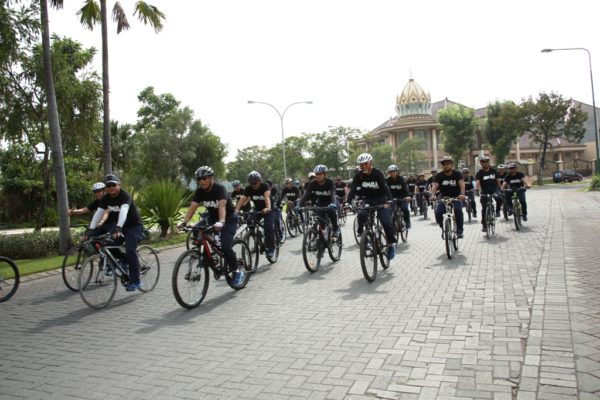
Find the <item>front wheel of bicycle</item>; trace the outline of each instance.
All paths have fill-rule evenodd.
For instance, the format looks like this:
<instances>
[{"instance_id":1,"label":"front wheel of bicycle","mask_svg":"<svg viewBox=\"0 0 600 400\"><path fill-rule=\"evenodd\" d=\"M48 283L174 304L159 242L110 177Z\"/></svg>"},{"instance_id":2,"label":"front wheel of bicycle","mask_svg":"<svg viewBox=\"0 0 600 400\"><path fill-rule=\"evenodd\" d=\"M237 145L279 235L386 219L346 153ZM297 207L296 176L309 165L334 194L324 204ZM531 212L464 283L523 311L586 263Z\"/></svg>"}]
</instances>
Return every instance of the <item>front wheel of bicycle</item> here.
<instances>
[{"instance_id":1,"label":"front wheel of bicycle","mask_svg":"<svg viewBox=\"0 0 600 400\"><path fill-rule=\"evenodd\" d=\"M4 257L0 257L0 302L4 302L13 296L17 289L19 285L20 281L20 275L18 269L16 265L13 261L9 259Z\"/></svg>"},{"instance_id":2,"label":"front wheel of bicycle","mask_svg":"<svg viewBox=\"0 0 600 400\"><path fill-rule=\"evenodd\" d=\"M340 214L341 214L340 216L341 224L345 224L347 221L347 211L346 207L341 207Z\"/></svg>"},{"instance_id":3,"label":"front wheel of bicycle","mask_svg":"<svg viewBox=\"0 0 600 400\"><path fill-rule=\"evenodd\" d=\"M448 259L452 259L454 247L452 241L453 243L453 235L454 235L452 227L452 223L450 218L446 218L444 222L444 235L446 252Z\"/></svg>"},{"instance_id":4,"label":"front wheel of bicycle","mask_svg":"<svg viewBox=\"0 0 600 400\"><path fill-rule=\"evenodd\" d=\"M317 272L320 266L321 258L319 255L322 255L321 246L318 230L317 232L315 229L310 229L305 232L303 240L302 251L304 264L307 270L312 273Z\"/></svg>"},{"instance_id":5,"label":"front wheel of bicycle","mask_svg":"<svg viewBox=\"0 0 600 400\"><path fill-rule=\"evenodd\" d=\"M186 249L189 250L193 247L193 240L194 242L193 234L193 230L189 230L186 237Z\"/></svg>"},{"instance_id":6,"label":"front wheel of bicycle","mask_svg":"<svg viewBox=\"0 0 600 400\"><path fill-rule=\"evenodd\" d=\"M141 284L140 291L145 293L153 290L157 284L160 274L160 264L157 252L151 247L147 245L142 245L137 248L137 252L140 270L140 280Z\"/></svg>"},{"instance_id":7,"label":"front wheel of bicycle","mask_svg":"<svg viewBox=\"0 0 600 400\"><path fill-rule=\"evenodd\" d=\"M286 227L289 234L292 238L296 237L299 233L299 228L298 226L299 222L297 218L294 214L290 212L290 213L287 214L287 217L285 221Z\"/></svg>"},{"instance_id":8,"label":"front wheel of bicycle","mask_svg":"<svg viewBox=\"0 0 600 400\"><path fill-rule=\"evenodd\" d=\"M202 265L202 254L196 249L191 249L181 254L175 263L172 274L172 288L174 296L179 305L187 309L192 309L199 305L205 297L208 289L209 281L209 274L208 267Z\"/></svg>"},{"instance_id":9,"label":"front wheel of bicycle","mask_svg":"<svg viewBox=\"0 0 600 400\"><path fill-rule=\"evenodd\" d=\"M358 246L359 245L360 245L361 236L362 235L358 234L358 215L356 215L353 224L353 232L355 240Z\"/></svg>"},{"instance_id":10,"label":"front wheel of bicycle","mask_svg":"<svg viewBox=\"0 0 600 400\"><path fill-rule=\"evenodd\" d=\"M242 271L247 272L251 269L252 258L250 250L246 243L242 240L237 239L233 241L232 249L236 256L236 261L238 269ZM243 280L238 284L235 283L234 278L234 272L228 272L225 276L228 284L232 289L239 290L244 288L247 284L250 278L250 274L246 273ZM221 262L225 263L226 261L221 257Z\"/></svg>"},{"instance_id":11,"label":"front wheel of bicycle","mask_svg":"<svg viewBox=\"0 0 600 400\"><path fill-rule=\"evenodd\" d=\"M427 203L426 200L423 200L423 218L426 219L427 219L428 213L428 208L429 208Z\"/></svg>"},{"instance_id":12,"label":"front wheel of bicycle","mask_svg":"<svg viewBox=\"0 0 600 400\"><path fill-rule=\"evenodd\" d=\"M275 222L274 227L275 232L276 231L277 235L276 239L277 239L279 244L281 245L285 243L287 236L285 221L284 221L281 212L278 219L279 220Z\"/></svg>"},{"instance_id":13,"label":"front wheel of bicycle","mask_svg":"<svg viewBox=\"0 0 600 400\"><path fill-rule=\"evenodd\" d=\"M340 260L343 246L341 230L337 236L331 234L328 249L329 255L332 261L336 262Z\"/></svg>"},{"instance_id":14,"label":"front wheel of bicycle","mask_svg":"<svg viewBox=\"0 0 600 400\"><path fill-rule=\"evenodd\" d=\"M513 204L513 214L515 226L517 230L521 230L520 229L522 225L521 214L521 210L520 205L518 201L514 201Z\"/></svg>"},{"instance_id":15,"label":"front wheel of bicycle","mask_svg":"<svg viewBox=\"0 0 600 400\"><path fill-rule=\"evenodd\" d=\"M100 254L95 254L86 259L82 265L78 280L78 287L80 295L85 304L94 309L101 309L109 305L115 295L117 287L117 274L114 273L114 270L107 260L103 258Z\"/></svg>"},{"instance_id":16,"label":"front wheel of bicycle","mask_svg":"<svg viewBox=\"0 0 600 400\"><path fill-rule=\"evenodd\" d=\"M82 265L85 259L85 252L80 246L76 246L69 249L63 260L62 267L62 277L64 282L68 289L75 292L78 291L78 280Z\"/></svg>"},{"instance_id":17,"label":"front wheel of bicycle","mask_svg":"<svg viewBox=\"0 0 600 400\"><path fill-rule=\"evenodd\" d=\"M389 261L387 253L388 245L388 241L382 228L378 228L376 233L379 251L379 259L384 270L389 268Z\"/></svg>"},{"instance_id":18,"label":"front wheel of bicycle","mask_svg":"<svg viewBox=\"0 0 600 400\"><path fill-rule=\"evenodd\" d=\"M244 236L242 240L247 244L250 250L251 254L251 262L252 268L251 272L255 272L257 269L260 252L259 244L257 240L256 236L253 232L249 231Z\"/></svg>"},{"instance_id":19,"label":"front wheel of bicycle","mask_svg":"<svg viewBox=\"0 0 600 400\"><path fill-rule=\"evenodd\" d=\"M366 229L361 235L360 248L360 257L361 267L364 277L368 282L372 282L375 280L377 273L377 244L374 236L372 232Z\"/></svg>"}]
</instances>

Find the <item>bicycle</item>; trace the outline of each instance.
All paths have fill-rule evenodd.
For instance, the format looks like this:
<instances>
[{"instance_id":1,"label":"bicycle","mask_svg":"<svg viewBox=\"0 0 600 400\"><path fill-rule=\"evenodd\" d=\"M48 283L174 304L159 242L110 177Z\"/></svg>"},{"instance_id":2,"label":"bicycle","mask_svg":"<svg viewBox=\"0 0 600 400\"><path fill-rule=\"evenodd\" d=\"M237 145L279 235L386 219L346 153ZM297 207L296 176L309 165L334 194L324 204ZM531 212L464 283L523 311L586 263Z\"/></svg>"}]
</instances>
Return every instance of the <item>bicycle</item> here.
<instances>
[{"instance_id":1,"label":"bicycle","mask_svg":"<svg viewBox=\"0 0 600 400\"><path fill-rule=\"evenodd\" d=\"M274 230L276 233L276 238L281 246L285 243L287 237L286 232L286 227L285 222L283 219L283 214L280 209L278 213L273 209L274 217Z\"/></svg>"},{"instance_id":2,"label":"bicycle","mask_svg":"<svg viewBox=\"0 0 600 400\"><path fill-rule=\"evenodd\" d=\"M404 200L402 199L394 199L394 205L392 217L393 224L395 229L396 237L396 242L400 238L403 242L407 242L408 233L408 229L404 222L403 213L401 207L401 205Z\"/></svg>"},{"instance_id":3,"label":"bicycle","mask_svg":"<svg viewBox=\"0 0 600 400\"><path fill-rule=\"evenodd\" d=\"M473 212L471 201L471 200L468 194L475 191L473 190L475 189L470 189L472 190L468 190L466 194L465 205L465 210L468 216L468 222L471 222L474 213Z\"/></svg>"},{"instance_id":4,"label":"bicycle","mask_svg":"<svg viewBox=\"0 0 600 400\"><path fill-rule=\"evenodd\" d=\"M256 218L250 218L251 215L255 217L263 213L259 211L255 211L247 213L248 217L246 224L245 232L242 237L242 240L247 244L252 256L252 261L251 263L252 267L251 272L256 272L260 254L266 251L264 231L264 227L263 222L256 222ZM272 257L266 257L269 263L273 264L278 260L280 241L278 237L279 233L277 229L274 229L274 241L273 239L274 251Z\"/></svg>"},{"instance_id":5,"label":"bicycle","mask_svg":"<svg viewBox=\"0 0 600 400\"><path fill-rule=\"evenodd\" d=\"M110 304L115 295L118 281L125 287L130 283L129 269L121 263L110 250L117 249L124 251L124 247L113 244L110 232L90 239L89 241L97 253L87 258L82 265L78 280L78 291L85 304L94 309L102 309ZM140 291L147 293L154 289L158 281L160 273L160 262L156 251L148 245L140 245L136 250L140 266L140 280L141 284Z\"/></svg>"},{"instance_id":6,"label":"bicycle","mask_svg":"<svg viewBox=\"0 0 600 400\"><path fill-rule=\"evenodd\" d=\"M429 194L429 192L421 192L419 193L420 197L420 202L419 200L420 209L424 219L427 219L428 215L428 202L427 197Z\"/></svg>"},{"instance_id":7,"label":"bicycle","mask_svg":"<svg viewBox=\"0 0 600 400\"><path fill-rule=\"evenodd\" d=\"M18 268L14 261L6 257L0 256L0 302L6 301L14 295L18 288L20 281L20 276Z\"/></svg>"},{"instance_id":8,"label":"bicycle","mask_svg":"<svg viewBox=\"0 0 600 400\"><path fill-rule=\"evenodd\" d=\"M511 198L512 204L512 212L515 226L516 230L520 230L522 226L522 207L517 193L527 190L524 188L519 188L515 190L510 189L506 189L512 192Z\"/></svg>"},{"instance_id":9,"label":"bicycle","mask_svg":"<svg viewBox=\"0 0 600 400\"><path fill-rule=\"evenodd\" d=\"M485 219L485 226L486 232L485 230L486 238L488 239L495 234L495 225L496 217L495 208L493 200L494 195L490 194L481 194L481 197L485 199L486 204Z\"/></svg>"},{"instance_id":10,"label":"bicycle","mask_svg":"<svg viewBox=\"0 0 600 400\"><path fill-rule=\"evenodd\" d=\"M304 208L306 220L310 221L311 227L305 232L303 240L302 249L303 258L306 269L312 273L316 272L319 268L325 249L327 249L332 262L336 262L340 260L343 246L341 230L338 235L333 235L333 230L331 222L327 216L323 217L317 214L320 211L325 211L329 207L318 207L317 206Z\"/></svg>"},{"instance_id":11,"label":"bicycle","mask_svg":"<svg viewBox=\"0 0 600 400\"><path fill-rule=\"evenodd\" d=\"M417 216L419 212L419 207L417 199L417 193L415 192L416 193L411 193L411 204L410 206L414 216Z\"/></svg>"},{"instance_id":12,"label":"bicycle","mask_svg":"<svg viewBox=\"0 0 600 400\"><path fill-rule=\"evenodd\" d=\"M193 247L180 255L174 265L172 276L172 288L174 296L179 305L187 309L192 309L201 304L207 294L209 283L209 269L212 270L215 280L219 280L221 276L225 276L227 284L234 290L240 290L246 286L251 274L246 274L241 284L235 285L233 273L228 270L222 249L215 239L213 227L205 225L200 227L199 237L193 241ZM236 238L233 242L232 248L235 253L238 266L246 271L250 271L252 260L251 251L243 240ZM189 227L183 227L184 232L193 229Z\"/></svg>"},{"instance_id":13,"label":"bicycle","mask_svg":"<svg viewBox=\"0 0 600 400\"><path fill-rule=\"evenodd\" d=\"M371 206L367 204L359 208L359 211L368 211L367 220L364 225L360 243L360 256L361 268L365 279L369 282L373 282L377 274L377 265L378 257L383 269L386 270L389 268L389 260L387 256L387 249L388 245L386 237L378 219L376 220L375 214L377 209L384 207L383 205Z\"/></svg>"},{"instance_id":14,"label":"bicycle","mask_svg":"<svg viewBox=\"0 0 600 400\"><path fill-rule=\"evenodd\" d=\"M295 210L293 206L293 202L288 201L286 205L286 215L285 224L288 232L292 238L304 233L304 226L301 221L299 214Z\"/></svg>"},{"instance_id":15,"label":"bicycle","mask_svg":"<svg viewBox=\"0 0 600 400\"><path fill-rule=\"evenodd\" d=\"M458 242L458 235L454 211L454 201L458 201L456 199L448 197L444 197L438 201L446 206L442 225L443 226L442 233L442 237L445 243L446 252L448 259L452 259L453 254L459 249Z\"/></svg>"}]
</instances>

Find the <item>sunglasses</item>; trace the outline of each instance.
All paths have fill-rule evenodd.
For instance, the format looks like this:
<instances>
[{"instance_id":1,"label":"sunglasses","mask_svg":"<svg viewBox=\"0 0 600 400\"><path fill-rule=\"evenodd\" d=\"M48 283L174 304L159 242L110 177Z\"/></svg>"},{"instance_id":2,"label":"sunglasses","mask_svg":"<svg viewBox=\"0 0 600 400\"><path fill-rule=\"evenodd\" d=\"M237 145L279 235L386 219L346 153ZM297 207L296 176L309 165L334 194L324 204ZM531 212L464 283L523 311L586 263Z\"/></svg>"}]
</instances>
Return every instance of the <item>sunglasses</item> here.
<instances>
[{"instance_id":1,"label":"sunglasses","mask_svg":"<svg viewBox=\"0 0 600 400\"><path fill-rule=\"evenodd\" d=\"M111 183L107 183L105 186L108 188L112 188L117 186L117 184L113 182L109 182Z\"/></svg>"},{"instance_id":2,"label":"sunglasses","mask_svg":"<svg viewBox=\"0 0 600 400\"><path fill-rule=\"evenodd\" d=\"M98 189L100 190L93 190L93 193L99 193L103 191L103 189Z\"/></svg>"},{"instance_id":3,"label":"sunglasses","mask_svg":"<svg viewBox=\"0 0 600 400\"><path fill-rule=\"evenodd\" d=\"M260 181L254 181L249 183L251 184L249 185L255 185L260 183Z\"/></svg>"},{"instance_id":4,"label":"sunglasses","mask_svg":"<svg viewBox=\"0 0 600 400\"><path fill-rule=\"evenodd\" d=\"M369 164L369 162L366 162L358 164L361 166L365 166Z\"/></svg>"},{"instance_id":5,"label":"sunglasses","mask_svg":"<svg viewBox=\"0 0 600 400\"><path fill-rule=\"evenodd\" d=\"M198 177L197 180L200 181L206 180L210 178L208 176L204 176L202 177Z\"/></svg>"},{"instance_id":6,"label":"sunglasses","mask_svg":"<svg viewBox=\"0 0 600 400\"><path fill-rule=\"evenodd\" d=\"M453 163L450 161L445 161L440 164L442 165L448 165Z\"/></svg>"},{"instance_id":7,"label":"sunglasses","mask_svg":"<svg viewBox=\"0 0 600 400\"><path fill-rule=\"evenodd\" d=\"M480 163L489 163L489 160L481 160Z\"/></svg>"}]
</instances>

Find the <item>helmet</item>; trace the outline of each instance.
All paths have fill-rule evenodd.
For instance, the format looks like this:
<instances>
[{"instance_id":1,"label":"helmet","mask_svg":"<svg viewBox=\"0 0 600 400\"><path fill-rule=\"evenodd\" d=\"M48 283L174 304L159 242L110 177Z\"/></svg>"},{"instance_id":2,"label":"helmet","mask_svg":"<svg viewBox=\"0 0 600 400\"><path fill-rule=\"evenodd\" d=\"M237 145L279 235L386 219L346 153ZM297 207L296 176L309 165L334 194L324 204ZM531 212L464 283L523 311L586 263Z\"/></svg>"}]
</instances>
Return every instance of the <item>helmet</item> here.
<instances>
[{"instance_id":1,"label":"helmet","mask_svg":"<svg viewBox=\"0 0 600 400\"><path fill-rule=\"evenodd\" d=\"M484 161L488 161L490 160L489 156L485 155L483 155L479 157L479 161L481 162Z\"/></svg>"},{"instance_id":2,"label":"helmet","mask_svg":"<svg viewBox=\"0 0 600 400\"><path fill-rule=\"evenodd\" d=\"M419 172L418 177L423 177L426 175L422 173L420 173Z\"/></svg>"},{"instance_id":3,"label":"helmet","mask_svg":"<svg viewBox=\"0 0 600 400\"><path fill-rule=\"evenodd\" d=\"M92 185L92 191L95 192L102 190L105 188L105 184L101 182L97 182Z\"/></svg>"},{"instance_id":4,"label":"helmet","mask_svg":"<svg viewBox=\"0 0 600 400\"><path fill-rule=\"evenodd\" d=\"M354 170L356 172L360 172L361 171L360 166L356 166Z\"/></svg>"},{"instance_id":5,"label":"helmet","mask_svg":"<svg viewBox=\"0 0 600 400\"><path fill-rule=\"evenodd\" d=\"M512 169L517 168L517 164L514 162L510 162L512 163L509 163L507 167L510 169Z\"/></svg>"},{"instance_id":6,"label":"helmet","mask_svg":"<svg viewBox=\"0 0 600 400\"><path fill-rule=\"evenodd\" d=\"M286 185L288 183L292 183L292 179L290 178L286 178L285 181Z\"/></svg>"},{"instance_id":7,"label":"helmet","mask_svg":"<svg viewBox=\"0 0 600 400\"><path fill-rule=\"evenodd\" d=\"M506 167L506 165L504 164L499 164L498 167L500 169L505 169Z\"/></svg>"},{"instance_id":8,"label":"helmet","mask_svg":"<svg viewBox=\"0 0 600 400\"><path fill-rule=\"evenodd\" d=\"M466 168L462 168L462 173L468 173L470 172L468 168L464 167Z\"/></svg>"},{"instance_id":9,"label":"helmet","mask_svg":"<svg viewBox=\"0 0 600 400\"><path fill-rule=\"evenodd\" d=\"M294 185L299 185L300 183L300 181L296 179L295 181L294 179Z\"/></svg>"},{"instance_id":10,"label":"helmet","mask_svg":"<svg viewBox=\"0 0 600 400\"><path fill-rule=\"evenodd\" d=\"M256 171L253 171L249 173L247 178L248 182L258 181L262 180L260 179L262 178L260 173Z\"/></svg>"},{"instance_id":11,"label":"helmet","mask_svg":"<svg viewBox=\"0 0 600 400\"><path fill-rule=\"evenodd\" d=\"M452 157L450 156L445 156L440 159L440 163L443 163L447 161L453 162Z\"/></svg>"},{"instance_id":12,"label":"helmet","mask_svg":"<svg viewBox=\"0 0 600 400\"><path fill-rule=\"evenodd\" d=\"M357 163L359 163L359 164L367 162L372 161L373 158L372 158L371 154L367 153L361 153L357 158Z\"/></svg>"},{"instance_id":13,"label":"helmet","mask_svg":"<svg viewBox=\"0 0 600 400\"><path fill-rule=\"evenodd\" d=\"M232 180L232 185L235 186L236 186L240 185L240 181L238 180L234 180L233 182Z\"/></svg>"},{"instance_id":14,"label":"helmet","mask_svg":"<svg viewBox=\"0 0 600 400\"><path fill-rule=\"evenodd\" d=\"M309 179L315 177L315 173L313 172L309 172L308 177Z\"/></svg>"},{"instance_id":15,"label":"helmet","mask_svg":"<svg viewBox=\"0 0 600 400\"><path fill-rule=\"evenodd\" d=\"M394 172L392 171L398 172L399 170L398 166L394 164L392 164L388 166L387 171L388 172Z\"/></svg>"},{"instance_id":16,"label":"helmet","mask_svg":"<svg viewBox=\"0 0 600 400\"><path fill-rule=\"evenodd\" d=\"M316 174L327 173L328 170L326 166L321 164L316 166L315 167L313 171Z\"/></svg>"},{"instance_id":17,"label":"helmet","mask_svg":"<svg viewBox=\"0 0 600 400\"><path fill-rule=\"evenodd\" d=\"M196 178L200 178L205 177L214 176L214 171L211 167L207 166L201 166L195 171Z\"/></svg>"},{"instance_id":18,"label":"helmet","mask_svg":"<svg viewBox=\"0 0 600 400\"><path fill-rule=\"evenodd\" d=\"M433 168L432 168L430 172L433 174L437 173L437 169Z\"/></svg>"}]
</instances>

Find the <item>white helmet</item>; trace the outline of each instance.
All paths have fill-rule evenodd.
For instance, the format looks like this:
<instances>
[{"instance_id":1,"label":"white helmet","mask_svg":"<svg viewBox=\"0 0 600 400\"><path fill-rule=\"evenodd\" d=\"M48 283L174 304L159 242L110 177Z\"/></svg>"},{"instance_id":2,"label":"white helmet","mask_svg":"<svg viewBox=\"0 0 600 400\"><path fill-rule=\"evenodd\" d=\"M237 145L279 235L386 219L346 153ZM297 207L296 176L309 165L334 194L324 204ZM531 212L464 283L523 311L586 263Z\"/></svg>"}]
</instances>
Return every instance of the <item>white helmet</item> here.
<instances>
[{"instance_id":1,"label":"white helmet","mask_svg":"<svg viewBox=\"0 0 600 400\"><path fill-rule=\"evenodd\" d=\"M92 191L95 192L102 190L105 188L105 184L101 182L95 182L92 187Z\"/></svg>"},{"instance_id":2,"label":"white helmet","mask_svg":"<svg viewBox=\"0 0 600 400\"><path fill-rule=\"evenodd\" d=\"M372 158L371 154L367 153L361 153L357 158L357 163L359 163L359 164L367 162L372 161L373 158Z\"/></svg>"},{"instance_id":3,"label":"white helmet","mask_svg":"<svg viewBox=\"0 0 600 400\"><path fill-rule=\"evenodd\" d=\"M309 172L308 177L309 179L316 176L317 175L313 172Z\"/></svg>"}]
</instances>

